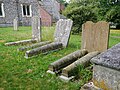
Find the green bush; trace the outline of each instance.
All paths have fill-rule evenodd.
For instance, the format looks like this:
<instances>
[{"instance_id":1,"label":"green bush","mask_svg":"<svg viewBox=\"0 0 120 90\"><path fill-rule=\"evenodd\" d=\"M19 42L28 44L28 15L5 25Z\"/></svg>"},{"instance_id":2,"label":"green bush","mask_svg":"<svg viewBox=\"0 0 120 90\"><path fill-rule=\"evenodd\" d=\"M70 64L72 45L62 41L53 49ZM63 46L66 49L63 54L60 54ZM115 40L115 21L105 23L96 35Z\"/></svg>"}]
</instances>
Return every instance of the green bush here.
<instances>
[{"instance_id":1,"label":"green bush","mask_svg":"<svg viewBox=\"0 0 120 90\"><path fill-rule=\"evenodd\" d=\"M73 34L78 33L81 31L82 24L87 21L100 21L102 20L115 23L117 26L117 28L120 28L120 2L119 0L115 1L117 0L71 0L71 2L68 6L63 13L65 16L73 20L74 21L73 28L72 32Z\"/></svg>"},{"instance_id":2,"label":"green bush","mask_svg":"<svg viewBox=\"0 0 120 90\"><path fill-rule=\"evenodd\" d=\"M73 20L73 27L72 34L75 34L80 32L82 27L82 24L86 22L87 21L96 21L97 19L97 18L96 14L92 11L91 7L85 6L81 6L77 7L71 6L71 9L69 6L68 9L67 8L65 12L64 10L64 14L69 18Z\"/></svg>"},{"instance_id":3,"label":"green bush","mask_svg":"<svg viewBox=\"0 0 120 90\"><path fill-rule=\"evenodd\" d=\"M109 22L113 22L117 24L116 28L120 29L120 6L116 6L112 7L107 13L106 16L106 20Z\"/></svg>"}]
</instances>

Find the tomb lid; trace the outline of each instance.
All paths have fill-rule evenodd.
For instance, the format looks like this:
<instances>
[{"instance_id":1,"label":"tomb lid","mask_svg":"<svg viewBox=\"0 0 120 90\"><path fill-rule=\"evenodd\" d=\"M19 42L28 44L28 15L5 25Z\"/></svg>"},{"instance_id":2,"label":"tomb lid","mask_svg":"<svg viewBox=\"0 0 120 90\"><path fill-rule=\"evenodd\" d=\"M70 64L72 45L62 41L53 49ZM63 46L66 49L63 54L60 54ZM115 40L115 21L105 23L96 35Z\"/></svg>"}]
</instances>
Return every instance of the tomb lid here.
<instances>
[{"instance_id":1,"label":"tomb lid","mask_svg":"<svg viewBox=\"0 0 120 90\"><path fill-rule=\"evenodd\" d=\"M116 69L120 71L120 43L116 45L106 51L91 59L91 62L98 65L104 66L109 68Z\"/></svg>"}]
</instances>

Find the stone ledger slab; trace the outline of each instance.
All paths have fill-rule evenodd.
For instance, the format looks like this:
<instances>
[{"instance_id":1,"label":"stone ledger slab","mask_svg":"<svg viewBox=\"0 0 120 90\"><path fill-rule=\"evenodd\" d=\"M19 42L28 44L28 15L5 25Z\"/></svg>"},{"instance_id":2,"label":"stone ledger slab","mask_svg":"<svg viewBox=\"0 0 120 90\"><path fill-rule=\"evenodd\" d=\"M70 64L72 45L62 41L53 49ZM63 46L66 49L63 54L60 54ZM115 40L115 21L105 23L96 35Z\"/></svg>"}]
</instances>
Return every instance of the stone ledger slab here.
<instances>
[{"instance_id":1,"label":"stone ledger slab","mask_svg":"<svg viewBox=\"0 0 120 90\"><path fill-rule=\"evenodd\" d=\"M91 62L96 64L110 68L115 69L120 71L120 43L116 45L106 51L95 57L91 60Z\"/></svg>"},{"instance_id":2,"label":"stone ledger slab","mask_svg":"<svg viewBox=\"0 0 120 90\"><path fill-rule=\"evenodd\" d=\"M49 70L53 72L58 73L59 71L60 70L65 67L69 65L75 61L79 58L80 58L85 55L87 54L87 50L78 50L74 52L70 54L69 54L62 58L54 62L49 65Z\"/></svg>"},{"instance_id":3,"label":"stone ledger slab","mask_svg":"<svg viewBox=\"0 0 120 90\"><path fill-rule=\"evenodd\" d=\"M62 74L64 76L69 77L78 75L79 71L79 67L80 65L84 66L84 68L88 66L90 63L91 58L92 58L99 54L100 53L96 51L94 52L88 53L88 54L82 57L71 64L64 68L63 67Z\"/></svg>"}]
</instances>

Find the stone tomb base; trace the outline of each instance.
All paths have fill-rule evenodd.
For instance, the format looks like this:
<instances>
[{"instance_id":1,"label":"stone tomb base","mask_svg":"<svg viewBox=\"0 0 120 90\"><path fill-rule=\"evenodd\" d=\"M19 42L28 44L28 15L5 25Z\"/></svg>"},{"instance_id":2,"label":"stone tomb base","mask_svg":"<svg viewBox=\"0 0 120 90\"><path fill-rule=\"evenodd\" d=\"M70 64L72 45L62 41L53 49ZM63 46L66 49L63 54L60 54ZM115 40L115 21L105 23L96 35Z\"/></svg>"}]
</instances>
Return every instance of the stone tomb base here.
<instances>
[{"instance_id":1,"label":"stone tomb base","mask_svg":"<svg viewBox=\"0 0 120 90\"><path fill-rule=\"evenodd\" d=\"M104 90L120 90L120 43L116 45L106 51L91 59L91 62L94 63L93 70L93 79L94 85L95 85L100 88Z\"/></svg>"},{"instance_id":2,"label":"stone tomb base","mask_svg":"<svg viewBox=\"0 0 120 90\"><path fill-rule=\"evenodd\" d=\"M94 65L93 68L93 79L94 85L98 87L103 89L104 90L120 90L120 71L113 69L105 67L98 65Z\"/></svg>"}]
</instances>

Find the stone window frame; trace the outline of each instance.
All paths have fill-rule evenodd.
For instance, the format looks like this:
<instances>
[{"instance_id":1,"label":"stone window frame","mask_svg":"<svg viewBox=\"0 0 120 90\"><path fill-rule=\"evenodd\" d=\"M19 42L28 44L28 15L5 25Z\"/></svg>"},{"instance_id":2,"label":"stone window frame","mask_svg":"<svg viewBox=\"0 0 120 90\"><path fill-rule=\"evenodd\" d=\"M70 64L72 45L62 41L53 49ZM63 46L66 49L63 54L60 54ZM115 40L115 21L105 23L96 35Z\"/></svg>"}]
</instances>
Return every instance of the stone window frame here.
<instances>
[{"instance_id":1,"label":"stone window frame","mask_svg":"<svg viewBox=\"0 0 120 90\"><path fill-rule=\"evenodd\" d=\"M2 2L0 2L1 6L0 7L1 7L2 15L0 15L0 17L5 17L4 7L4 3Z\"/></svg>"},{"instance_id":2,"label":"stone window frame","mask_svg":"<svg viewBox=\"0 0 120 90\"><path fill-rule=\"evenodd\" d=\"M27 4L21 4L22 16L23 17L32 17L32 10L31 5ZM25 8L26 14L27 15L24 15L23 10L23 6L26 6L24 7L29 6L29 11L30 15L28 15L27 8Z\"/></svg>"}]
</instances>

